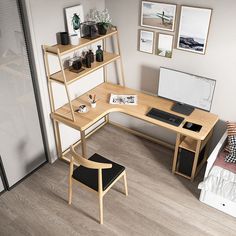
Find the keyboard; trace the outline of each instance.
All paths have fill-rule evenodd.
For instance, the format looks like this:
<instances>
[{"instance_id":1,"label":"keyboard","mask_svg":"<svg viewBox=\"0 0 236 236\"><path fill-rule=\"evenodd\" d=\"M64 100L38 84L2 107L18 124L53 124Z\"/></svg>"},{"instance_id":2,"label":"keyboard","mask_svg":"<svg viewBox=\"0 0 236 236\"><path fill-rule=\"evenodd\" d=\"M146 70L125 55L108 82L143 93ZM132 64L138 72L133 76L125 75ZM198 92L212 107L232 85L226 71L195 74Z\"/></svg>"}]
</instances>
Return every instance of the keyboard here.
<instances>
[{"instance_id":1,"label":"keyboard","mask_svg":"<svg viewBox=\"0 0 236 236\"><path fill-rule=\"evenodd\" d=\"M184 118L167 112L154 108L152 108L146 115L146 116L162 121L175 126L179 126L182 122L184 119Z\"/></svg>"}]
</instances>

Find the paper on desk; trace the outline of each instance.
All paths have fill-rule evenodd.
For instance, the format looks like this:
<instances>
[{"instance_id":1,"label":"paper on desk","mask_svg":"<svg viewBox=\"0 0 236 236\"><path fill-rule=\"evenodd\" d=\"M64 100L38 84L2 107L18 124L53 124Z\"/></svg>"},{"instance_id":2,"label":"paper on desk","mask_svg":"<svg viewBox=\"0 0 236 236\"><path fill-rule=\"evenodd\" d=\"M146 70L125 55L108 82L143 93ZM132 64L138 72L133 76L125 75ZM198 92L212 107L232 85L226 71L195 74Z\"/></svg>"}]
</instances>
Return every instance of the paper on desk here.
<instances>
[{"instance_id":1,"label":"paper on desk","mask_svg":"<svg viewBox=\"0 0 236 236\"><path fill-rule=\"evenodd\" d=\"M111 104L128 105L137 105L137 95L123 95L112 94L110 95L110 99L109 103Z\"/></svg>"}]
</instances>

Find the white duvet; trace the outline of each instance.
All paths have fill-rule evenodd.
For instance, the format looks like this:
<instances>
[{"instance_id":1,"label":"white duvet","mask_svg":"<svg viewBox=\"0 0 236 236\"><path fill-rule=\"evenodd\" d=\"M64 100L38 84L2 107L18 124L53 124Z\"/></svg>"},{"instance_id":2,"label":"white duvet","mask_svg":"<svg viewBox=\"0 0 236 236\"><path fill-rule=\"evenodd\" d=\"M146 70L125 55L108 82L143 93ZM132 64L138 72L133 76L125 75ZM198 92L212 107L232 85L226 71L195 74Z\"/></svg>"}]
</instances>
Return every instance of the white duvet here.
<instances>
[{"instance_id":1,"label":"white duvet","mask_svg":"<svg viewBox=\"0 0 236 236\"><path fill-rule=\"evenodd\" d=\"M209 174L204 180L203 182L199 183L198 188L207 191L209 191L222 197L234 202L236 202L236 174L233 173L218 166L213 166L213 167Z\"/></svg>"}]
</instances>

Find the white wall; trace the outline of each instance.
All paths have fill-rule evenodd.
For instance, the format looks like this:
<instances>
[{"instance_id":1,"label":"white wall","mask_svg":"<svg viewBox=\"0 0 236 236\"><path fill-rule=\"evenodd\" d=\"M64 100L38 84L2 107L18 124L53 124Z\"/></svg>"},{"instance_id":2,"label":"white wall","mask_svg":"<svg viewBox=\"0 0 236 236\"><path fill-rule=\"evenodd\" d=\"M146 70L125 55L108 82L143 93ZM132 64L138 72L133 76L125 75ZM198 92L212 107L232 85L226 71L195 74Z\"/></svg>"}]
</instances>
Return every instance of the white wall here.
<instances>
[{"instance_id":1,"label":"white wall","mask_svg":"<svg viewBox=\"0 0 236 236\"><path fill-rule=\"evenodd\" d=\"M236 86L236 67L235 63L236 47L236 13L235 15L236 3L234 0L220 1L210 0L206 1L202 0L197 1L191 0L165 0L161 2L168 2L180 5L196 6L209 8L213 9L207 48L206 55L200 55L179 50L174 49L172 59L165 58L140 52L137 50L138 34L138 29L141 29L140 24L140 13L141 1L137 0L131 0L127 1L123 0L118 1L114 0L106 0L105 3L113 19L113 24L118 26L121 44L121 48L124 64L125 77L127 86L133 88L140 90L145 90L152 93L156 93L158 76L160 66L171 68L214 79L217 81L215 93L211 112L219 115L220 119L225 120L236 120L236 110L233 105L236 100L236 94L235 90ZM164 130L153 127L151 125L135 121L131 118L124 117L123 115L113 115L112 119L137 129L145 130L145 132L154 134L154 135L172 143L175 141L175 137L172 133L168 133ZM225 125L220 121L215 130L214 141L216 141L223 132ZM178 6L177 21L179 17L180 7ZM177 36L178 30L178 23L176 29L174 34Z\"/></svg>"},{"instance_id":2,"label":"white wall","mask_svg":"<svg viewBox=\"0 0 236 236\"><path fill-rule=\"evenodd\" d=\"M32 38L38 77L38 82L40 90L45 120L46 131L48 139L49 152L51 161L54 161L56 157L56 152L53 128L51 120L49 115L51 111L48 95L47 82L43 58L42 45L52 45L57 43L56 38L56 34L66 30L65 18L64 13L64 8L80 4L84 5L83 6L85 16L90 8L96 8L101 10L105 8L105 0L39 0L41 1L33 0L25 0L26 4ZM71 92L77 96L86 91L84 90L101 82L102 78L102 71L97 71L92 80L81 80L77 83L70 86ZM78 132L62 125L61 127L62 144L64 148L79 138ZM63 94L65 94L63 88L55 85L55 100L59 99L63 103ZM50 64L54 66L55 61Z\"/></svg>"}]
</instances>

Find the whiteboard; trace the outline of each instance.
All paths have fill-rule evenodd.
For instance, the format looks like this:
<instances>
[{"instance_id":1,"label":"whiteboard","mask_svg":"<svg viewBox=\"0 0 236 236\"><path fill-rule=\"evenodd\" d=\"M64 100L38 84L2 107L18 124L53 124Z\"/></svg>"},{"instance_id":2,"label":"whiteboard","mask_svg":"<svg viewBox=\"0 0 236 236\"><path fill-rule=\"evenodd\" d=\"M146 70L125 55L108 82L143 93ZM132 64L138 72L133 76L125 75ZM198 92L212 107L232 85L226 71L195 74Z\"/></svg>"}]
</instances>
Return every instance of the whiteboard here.
<instances>
[{"instance_id":1,"label":"whiteboard","mask_svg":"<svg viewBox=\"0 0 236 236\"><path fill-rule=\"evenodd\" d=\"M160 73L158 91L158 96L162 97L182 103L190 105L199 108L210 111L216 82L215 80L210 79L199 76L186 73L166 68L160 67Z\"/></svg>"}]
</instances>

